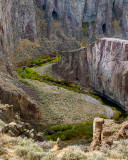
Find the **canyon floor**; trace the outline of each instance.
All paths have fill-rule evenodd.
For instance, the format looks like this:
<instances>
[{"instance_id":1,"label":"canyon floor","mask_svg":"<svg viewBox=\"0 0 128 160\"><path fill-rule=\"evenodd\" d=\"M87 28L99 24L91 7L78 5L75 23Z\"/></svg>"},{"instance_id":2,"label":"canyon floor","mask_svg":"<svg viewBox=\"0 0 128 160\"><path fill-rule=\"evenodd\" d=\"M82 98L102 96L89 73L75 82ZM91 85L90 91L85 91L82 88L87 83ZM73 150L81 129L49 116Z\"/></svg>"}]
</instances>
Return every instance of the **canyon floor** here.
<instances>
[{"instance_id":1,"label":"canyon floor","mask_svg":"<svg viewBox=\"0 0 128 160\"><path fill-rule=\"evenodd\" d=\"M111 108L105 105L102 105L99 101L92 97L85 94L77 93L64 88L52 85L50 85L46 83L35 80L28 79L24 79L24 81L26 81L34 87L40 99L41 103L41 109L43 117L43 121L47 124L70 124L82 122L95 119L93 118L95 117L104 116L108 118L112 118L115 111ZM52 70L52 64L50 64L39 67L32 68L34 71L41 75L47 75L55 77L57 76Z\"/></svg>"}]
</instances>

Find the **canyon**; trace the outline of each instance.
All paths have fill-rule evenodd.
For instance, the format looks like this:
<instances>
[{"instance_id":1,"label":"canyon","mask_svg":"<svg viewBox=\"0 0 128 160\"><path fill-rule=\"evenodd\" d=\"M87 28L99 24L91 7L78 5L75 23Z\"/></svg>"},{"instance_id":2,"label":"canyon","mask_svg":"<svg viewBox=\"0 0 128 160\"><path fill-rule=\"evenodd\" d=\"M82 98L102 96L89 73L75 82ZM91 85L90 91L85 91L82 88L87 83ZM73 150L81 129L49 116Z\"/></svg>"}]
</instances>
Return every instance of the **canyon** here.
<instances>
[{"instance_id":1,"label":"canyon","mask_svg":"<svg viewBox=\"0 0 128 160\"><path fill-rule=\"evenodd\" d=\"M70 82L79 84L88 87L93 87L98 92L120 105L124 110L128 111L128 98L127 75L127 41L116 39L119 38L127 39L127 0L123 1L115 0L111 1L99 0L101 1L83 0L78 1L76 0L65 1L63 0L59 1L55 0L54 1L48 0L27 0L17 1L7 0L5 1L1 0L0 3L0 67L1 74L0 79L1 93L3 93L3 79L8 79L4 83L10 88L9 80L11 84L14 80L15 82L16 75L14 68L19 64L25 61L42 56L48 53L59 53L64 50L62 60L53 66L53 71L57 73ZM86 48L83 48L69 52L66 51L80 48L83 41L87 41ZM7 99L5 103L13 104L13 100ZM33 99L26 93L26 102L28 96L30 101ZM101 37L117 37L115 38L103 38ZM23 91L23 92L28 92L29 88ZM2 104L5 100L1 97ZM17 86L14 82L13 84L17 89ZM8 94L12 94L11 89ZM13 78L9 78L10 74ZM38 104L36 108L40 108ZM21 90L25 87L20 87ZM27 103L26 108L28 107L28 101ZM8 73L8 76L4 75ZM33 106L33 101L31 105ZM22 92L19 94L22 95Z\"/></svg>"},{"instance_id":2,"label":"canyon","mask_svg":"<svg viewBox=\"0 0 128 160\"><path fill-rule=\"evenodd\" d=\"M1 140L0 145L0 158L7 159L16 159L20 160L21 158L31 160L60 160L75 159L86 160L96 159L127 159L128 155L128 119L118 109L114 108L113 104L123 110L127 116L128 110L128 15L128 0L0 0L0 136ZM109 103L114 102L111 104L105 104L101 97L104 97ZM58 138L59 136L66 142L63 142ZM73 144L79 144L75 147ZM119 122L116 123L113 119Z\"/></svg>"}]
</instances>

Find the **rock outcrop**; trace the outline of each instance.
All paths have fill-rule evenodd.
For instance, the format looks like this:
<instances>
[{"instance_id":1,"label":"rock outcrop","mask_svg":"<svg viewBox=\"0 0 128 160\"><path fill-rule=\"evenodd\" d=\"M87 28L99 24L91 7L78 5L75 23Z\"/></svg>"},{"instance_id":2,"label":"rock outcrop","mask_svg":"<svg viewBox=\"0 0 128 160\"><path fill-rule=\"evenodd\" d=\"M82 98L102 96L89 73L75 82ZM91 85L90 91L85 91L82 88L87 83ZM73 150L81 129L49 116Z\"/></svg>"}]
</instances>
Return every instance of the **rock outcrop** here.
<instances>
[{"instance_id":1,"label":"rock outcrop","mask_svg":"<svg viewBox=\"0 0 128 160\"><path fill-rule=\"evenodd\" d=\"M21 83L15 79L11 77L6 75L0 74L0 100L2 104L6 104L13 105L13 110L11 107L11 110L10 115L8 115L6 114L9 114L9 111L6 112L6 108L5 107L3 111L6 115L5 116L9 116L8 117L12 115L14 110L14 113L18 113L19 114L21 118L32 121L32 120L37 119L39 120L41 118L40 113L39 106L40 108L39 99L34 92L35 92L33 88L32 90L32 87L27 86ZM13 120L13 115L12 118Z\"/></svg>"},{"instance_id":2,"label":"rock outcrop","mask_svg":"<svg viewBox=\"0 0 128 160\"><path fill-rule=\"evenodd\" d=\"M118 124L114 122L114 120L99 118L95 118L93 124L93 140L91 144L91 148L96 149L96 147L103 147L108 146L110 149L111 145L112 147L113 141L117 141L121 139L128 139L128 121L121 123L123 124Z\"/></svg>"},{"instance_id":3,"label":"rock outcrop","mask_svg":"<svg viewBox=\"0 0 128 160\"><path fill-rule=\"evenodd\" d=\"M123 109L128 111L128 83L127 85L128 79L128 41L124 40L117 39L111 38L103 38L85 48L80 49L68 52L63 52L62 54L62 58L57 64L53 65L53 70L59 74L64 78L70 82L75 83L80 83L80 85L93 87L96 91L109 98L120 105Z\"/></svg>"},{"instance_id":4,"label":"rock outcrop","mask_svg":"<svg viewBox=\"0 0 128 160\"><path fill-rule=\"evenodd\" d=\"M10 136L16 137L20 136L29 138L40 141L44 141L45 139L44 134L42 132L38 132L38 133L33 129L31 129L31 127L29 123L20 122L19 120L19 122L15 123L17 122L12 122L6 125L2 128L2 132L5 133L10 134Z\"/></svg>"}]
</instances>

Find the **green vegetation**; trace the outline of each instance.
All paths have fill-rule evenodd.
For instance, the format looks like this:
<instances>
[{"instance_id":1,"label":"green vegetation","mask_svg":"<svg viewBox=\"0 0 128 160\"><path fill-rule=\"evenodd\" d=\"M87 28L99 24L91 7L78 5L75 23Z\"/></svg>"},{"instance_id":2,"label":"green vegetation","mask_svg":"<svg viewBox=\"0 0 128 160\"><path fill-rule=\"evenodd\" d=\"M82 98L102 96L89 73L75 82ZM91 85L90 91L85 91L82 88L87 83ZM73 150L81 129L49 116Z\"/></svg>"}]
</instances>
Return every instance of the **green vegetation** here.
<instances>
[{"instance_id":1,"label":"green vegetation","mask_svg":"<svg viewBox=\"0 0 128 160\"><path fill-rule=\"evenodd\" d=\"M21 77L25 79L27 79L38 80L38 81L47 83L51 85L56 85L56 86L65 88L71 90L75 92L81 93L85 93L80 87L76 85L70 84L66 81L65 80L59 81L50 76L46 75L40 75L32 70L31 68L27 67L26 68L24 72L23 69L19 70L18 72Z\"/></svg>"},{"instance_id":2,"label":"green vegetation","mask_svg":"<svg viewBox=\"0 0 128 160\"><path fill-rule=\"evenodd\" d=\"M25 61L19 64L18 67L26 66L30 67L28 66L33 67L33 66L36 67L48 64L57 62L60 60L58 59L62 59L61 58L60 54L59 56L56 56L56 54L48 55L47 53L45 56L30 60L31 61Z\"/></svg>"},{"instance_id":3,"label":"green vegetation","mask_svg":"<svg viewBox=\"0 0 128 160\"><path fill-rule=\"evenodd\" d=\"M88 46L87 45L89 41L87 36L88 32L89 24L88 22L83 22L82 25L84 36L83 40L81 44L81 48L82 47Z\"/></svg>"},{"instance_id":4,"label":"green vegetation","mask_svg":"<svg viewBox=\"0 0 128 160\"><path fill-rule=\"evenodd\" d=\"M52 140L56 141L58 137L62 140L64 141L66 140L70 140L74 138L82 138L84 137L86 139L92 139L93 129L93 127L92 122L88 121L87 122L79 123L80 124L70 125L56 126L52 126L50 129L55 132L54 134L50 135L49 136L47 132L45 133L46 135L47 140Z\"/></svg>"},{"instance_id":5,"label":"green vegetation","mask_svg":"<svg viewBox=\"0 0 128 160\"><path fill-rule=\"evenodd\" d=\"M113 116L112 118L116 121L118 121L120 118L122 114L121 112L116 110L116 111Z\"/></svg>"},{"instance_id":6,"label":"green vegetation","mask_svg":"<svg viewBox=\"0 0 128 160\"><path fill-rule=\"evenodd\" d=\"M82 26L84 32L84 36L88 36L87 35L89 24L88 22L84 22L83 21Z\"/></svg>"}]
</instances>

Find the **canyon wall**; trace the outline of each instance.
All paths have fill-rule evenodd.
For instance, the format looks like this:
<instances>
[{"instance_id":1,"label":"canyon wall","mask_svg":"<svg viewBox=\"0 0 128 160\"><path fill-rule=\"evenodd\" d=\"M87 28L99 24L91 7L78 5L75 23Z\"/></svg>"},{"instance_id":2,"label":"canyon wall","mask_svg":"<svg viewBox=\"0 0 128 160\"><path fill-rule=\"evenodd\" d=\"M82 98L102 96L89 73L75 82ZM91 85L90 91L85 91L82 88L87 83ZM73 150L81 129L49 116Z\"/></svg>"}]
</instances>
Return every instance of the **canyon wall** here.
<instances>
[{"instance_id":1,"label":"canyon wall","mask_svg":"<svg viewBox=\"0 0 128 160\"><path fill-rule=\"evenodd\" d=\"M128 25L127 21L128 7L128 0L18 0L1 0L0 3L0 55L1 53L0 59L2 67L1 68L2 71L12 72L11 67L11 63L14 51L18 44L22 39L26 39L34 42L36 41L40 46L40 51L39 56L50 52L55 52L70 49L75 49L81 46L81 41L85 40L82 38L87 38L87 44L89 40L94 41L99 38L107 36L112 38L112 36L121 38L128 39ZM33 54L29 56L32 58Z\"/></svg>"},{"instance_id":2,"label":"canyon wall","mask_svg":"<svg viewBox=\"0 0 128 160\"><path fill-rule=\"evenodd\" d=\"M128 25L127 21L128 7L128 0L14 0L1 0L0 3L0 53L1 71L5 71L11 73L11 60L13 56L14 50L19 42L23 39L27 39L33 42L36 40L41 47L42 54L49 52L53 52L70 49L76 49L81 45L80 41L82 41L84 37L88 38L93 41L101 37L107 36L111 37L113 36L125 39L128 39Z\"/></svg>"},{"instance_id":3,"label":"canyon wall","mask_svg":"<svg viewBox=\"0 0 128 160\"><path fill-rule=\"evenodd\" d=\"M31 88L29 88L24 85L15 79L10 76L15 76L14 69L12 63L13 56L16 48L19 42L23 39L27 39L35 43L37 34L36 30L35 13L35 11L33 1L34 0L0 0L0 103L6 104L13 105L13 108L14 112L18 112L21 117L25 119L39 119L39 105L36 101L40 101L31 96L30 95L31 92L34 93Z\"/></svg>"},{"instance_id":4,"label":"canyon wall","mask_svg":"<svg viewBox=\"0 0 128 160\"><path fill-rule=\"evenodd\" d=\"M0 3L0 70L4 72L6 71L7 72L11 74L12 74L11 66L14 50L17 45L21 39L28 39L34 42L36 39L36 29L35 14L33 0L14 0L16 1L10 0L1 0Z\"/></svg>"},{"instance_id":5,"label":"canyon wall","mask_svg":"<svg viewBox=\"0 0 128 160\"><path fill-rule=\"evenodd\" d=\"M52 24L55 18L63 22L63 25L66 31L65 34L70 34L74 36L78 39L82 39L83 36L82 31L82 23L86 23L84 24L88 26L88 37L92 39L97 38L97 36L101 37L106 36L114 36L122 38L128 39L128 28L127 24L128 18L127 20L128 8L128 0L36 0L37 3L40 9L46 12L47 17L49 22L49 31L52 30Z\"/></svg>"},{"instance_id":6,"label":"canyon wall","mask_svg":"<svg viewBox=\"0 0 128 160\"><path fill-rule=\"evenodd\" d=\"M109 98L120 105L122 108L128 111L128 83L127 85L128 79L128 41L124 40L117 39L111 38L103 38L87 46L87 48L83 48L76 50L68 52L63 52L62 54L62 58L57 64L53 65L53 70L56 72L68 81L70 82L79 84L88 87L93 87L95 90Z\"/></svg>"}]
</instances>

